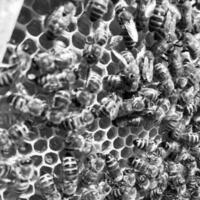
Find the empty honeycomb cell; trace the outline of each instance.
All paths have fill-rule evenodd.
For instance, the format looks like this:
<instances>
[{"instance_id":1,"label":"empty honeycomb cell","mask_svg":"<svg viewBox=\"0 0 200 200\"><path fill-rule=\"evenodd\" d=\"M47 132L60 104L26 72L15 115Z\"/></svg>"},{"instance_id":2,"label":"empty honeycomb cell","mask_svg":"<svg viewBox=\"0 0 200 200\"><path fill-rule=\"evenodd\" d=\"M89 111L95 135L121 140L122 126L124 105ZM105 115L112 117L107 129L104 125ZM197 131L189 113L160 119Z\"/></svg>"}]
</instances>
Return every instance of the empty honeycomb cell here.
<instances>
[{"instance_id":1,"label":"empty honeycomb cell","mask_svg":"<svg viewBox=\"0 0 200 200\"><path fill-rule=\"evenodd\" d=\"M62 166L63 165L59 164L55 166L54 169L53 173L57 176L60 177L62 173Z\"/></svg>"},{"instance_id":2,"label":"empty honeycomb cell","mask_svg":"<svg viewBox=\"0 0 200 200\"><path fill-rule=\"evenodd\" d=\"M121 149L124 145L124 139L120 137L118 137L114 140L113 145L115 149Z\"/></svg>"},{"instance_id":3,"label":"empty honeycomb cell","mask_svg":"<svg viewBox=\"0 0 200 200\"><path fill-rule=\"evenodd\" d=\"M31 20L32 16L32 11L26 7L22 7L20 14L17 20L20 24L26 24Z\"/></svg>"},{"instance_id":4,"label":"empty honeycomb cell","mask_svg":"<svg viewBox=\"0 0 200 200\"><path fill-rule=\"evenodd\" d=\"M41 46L46 49L48 49L52 48L53 45L53 41L49 34L45 32L46 33L44 33L39 37L39 41Z\"/></svg>"},{"instance_id":5,"label":"empty honeycomb cell","mask_svg":"<svg viewBox=\"0 0 200 200\"><path fill-rule=\"evenodd\" d=\"M36 167L40 165L41 164L43 160L42 161L42 156L40 155L33 155L32 157L31 155L31 160L32 158L33 163Z\"/></svg>"},{"instance_id":6,"label":"empty honeycomb cell","mask_svg":"<svg viewBox=\"0 0 200 200\"><path fill-rule=\"evenodd\" d=\"M85 35L85 36L89 35L90 31L91 23L87 15L85 14L84 14L80 17L79 18L77 23L79 32Z\"/></svg>"},{"instance_id":7,"label":"empty honeycomb cell","mask_svg":"<svg viewBox=\"0 0 200 200\"><path fill-rule=\"evenodd\" d=\"M64 146L64 142L63 138L58 136L55 136L51 138L49 142L49 146L52 150L56 151L60 151L63 147Z\"/></svg>"},{"instance_id":8,"label":"empty honeycomb cell","mask_svg":"<svg viewBox=\"0 0 200 200\"><path fill-rule=\"evenodd\" d=\"M110 24L109 29L113 36L114 35L120 35L121 31L121 27L120 26L116 20L115 18L113 21L112 19L112 22Z\"/></svg>"},{"instance_id":9,"label":"empty honeycomb cell","mask_svg":"<svg viewBox=\"0 0 200 200\"><path fill-rule=\"evenodd\" d=\"M105 52L104 50L103 55L101 59L100 62L105 65L110 62L110 54L106 51Z\"/></svg>"},{"instance_id":10,"label":"empty honeycomb cell","mask_svg":"<svg viewBox=\"0 0 200 200\"><path fill-rule=\"evenodd\" d=\"M154 129L153 127L149 133L149 137L151 138L154 138L157 134L157 130L154 126Z\"/></svg>"},{"instance_id":11,"label":"empty honeycomb cell","mask_svg":"<svg viewBox=\"0 0 200 200\"><path fill-rule=\"evenodd\" d=\"M26 52L31 55L32 54L37 50L37 47L35 41L33 41L33 40L29 38L25 40L22 44L22 49Z\"/></svg>"},{"instance_id":12,"label":"empty honeycomb cell","mask_svg":"<svg viewBox=\"0 0 200 200\"><path fill-rule=\"evenodd\" d=\"M36 194L32 195L29 199L30 200L45 200L42 196L38 194Z\"/></svg>"},{"instance_id":13,"label":"empty honeycomb cell","mask_svg":"<svg viewBox=\"0 0 200 200\"><path fill-rule=\"evenodd\" d=\"M39 0L35 0L35 1L32 6L32 7L34 10L35 11L39 14L42 15L48 14L51 9L51 5L49 0L41 0L43 1Z\"/></svg>"},{"instance_id":14,"label":"empty honeycomb cell","mask_svg":"<svg viewBox=\"0 0 200 200\"><path fill-rule=\"evenodd\" d=\"M127 136L126 141L126 145L128 146L132 146L133 144L133 139L137 136L132 135L128 135L130 136Z\"/></svg>"},{"instance_id":15,"label":"empty honeycomb cell","mask_svg":"<svg viewBox=\"0 0 200 200\"><path fill-rule=\"evenodd\" d=\"M112 142L108 140L107 140L103 142L102 147L102 151L107 150L109 150L112 146Z\"/></svg>"},{"instance_id":16,"label":"empty honeycomb cell","mask_svg":"<svg viewBox=\"0 0 200 200\"><path fill-rule=\"evenodd\" d=\"M42 30L42 22L41 21L37 19L33 19L27 26L28 27L26 27L28 32L33 36L39 36L37 35L41 34Z\"/></svg>"},{"instance_id":17,"label":"empty honeycomb cell","mask_svg":"<svg viewBox=\"0 0 200 200\"><path fill-rule=\"evenodd\" d=\"M95 119L92 124L91 124L86 127L87 131L93 132L97 130L99 127L99 122L98 124L99 120L100 119Z\"/></svg>"},{"instance_id":18,"label":"empty honeycomb cell","mask_svg":"<svg viewBox=\"0 0 200 200\"><path fill-rule=\"evenodd\" d=\"M52 129L48 127L41 127L40 129L39 127L39 132L41 137L46 138L50 138L53 134Z\"/></svg>"},{"instance_id":19,"label":"empty honeycomb cell","mask_svg":"<svg viewBox=\"0 0 200 200\"><path fill-rule=\"evenodd\" d=\"M111 124L111 120L110 119L106 117L102 117L101 119L100 117L99 123L99 127L103 129L107 129Z\"/></svg>"},{"instance_id":20,"label":"empty honeycomb cell","mask_svg":"<svg viewBox=\"0 0 200 200\"><path fill-rule=\"evenodd\" d=\"M33 149L32 150L32 145L26 142L24 142L18 146L18 152L25 155L31 153Z\"/></svg>"},{"instance_id":21,"label":"empty honeycomb cell","mask_svg":"<svg viewBox=\"0 0 200 200\"><path fill-rule=\"evenodd\" d=\"M75 46L75 47L80 49L84 49L85 43L86 40L84 35L78 32L77 32L73 34L72 39L73 46Z\"/></svg>"},{"instance_id":22,"label":"empty honeycomb cell","mask_svg":"<svg viewBox=\"0 0 200 200\"><path fill-rule=\"evenodd\" d=\"M122 168L127 168L128 167L127 160L125 159L120 159L119 162L119 166Z\"/></svg>"},{"instance_id":23,"label":"empty honeycomb cell","mask_svg":"<svg viewBox=\"0 0 200 200\"><path fill-rule=\"evenodd\" d=\"M111 140L116 137L118 133L117 128L112 126L107 132L107 138Z\"/></svg>"},{"instance_id":24,"label":"empty honeycomb cell","mask_svg":"<svg viewBox=\"0 0 200 200\"><path fill-rule=\"evenodd\" d=\"M50 173L51 175L52 171L52 168L44 165L40 168L40 176L44 175L42 174Z\"/></svg>"},{"instance_id":25,"label":"empty honeycomb cell","mask_svg":"<svg viewBox=\"0 0 200 200\"><path fill-rule=\"evenodd\" d=\"M101 130L99 130L95 132L94 135L94 140L98 142L98 141L102 141L105 135L105 131Z\"/></svg>"},{"instance_id":26,"label":"empty honeycomb cell","mask_svg":"<svg viewBox=\"0 0 200 200\"><path fill-rule=\"evenodd\" d=\"M143 127L141 126L137 127L131 126L130 128L130 132L135 135L138 135L143 129Z\"/></svg>"},{"instance_id":27,"label":"empty honeycomb cell","mask_svg":"<svg viewBox=\"0 0 200 200\"><path fill-rule=\"evenodd\" d=\"M26 36L24 31L18 28L15 28L12 34L10 41L11 44L17 45L21 43L23 41Z\"/></svg>"},{"instance_id":28,"label":"empty honeycomb cell","mask_svg":"<svg viewBox=\"0 0 200 200\"><path fill-rule=\"evenodd\" d=\"M148 120L147 118L143 124L144 129L149 130L153 127L154 127L154 121L149 119Z\"/></svg>"},{"instance_id":29,"label":"empty honeycomb cell","mask_svg":"<svg viewBox=\"0 0 200 200\"><path fill-rule=\"evenodd\" d=\"M51 165L56 163L58 160L58 155L56 153L50 152L46 154L45 155L44 159L46 163L47 164Z\"/></svg>"},{"instance_id":30,"label":"empty honeycomb cell","mask_svg":"<svg viewBox=\"0 0 200 200\"><path fill-rule=\"evenodd\" d=\"M47 141L43 139L38 139L34 144L34 150L41 153L47 150Z\"/></svg>"},{"instance_id":31,"label":"empty honeycomb cell","mask_svg":"<svg viewBox=\"0 0 200 200\"><path fill-rule=\"evenodd\" d=\"M121 137L126 137L129 133L130 132L129 128L125 127L119 127L118 131L118 135Z\"/></svg>"},{"instance_id":32,"label":"empty honeycomb cell","mask_svg":"<svg viewBox=\"0 0 200 200\"><path fill-rule=\"evenodd\" d=\"M119 157L119 152L118 151L113 149L113 150L110 151L110 155L111 153L117 160Z\"/></svg>"},{"instance_id":33,"label":"empty honeycomb cell","mask_svg":"<svg viewBox=\"0 0 200 200\"><path fill-rule=\"evenodd\" d=\"M77 27L76 23L72 23L74 22L70 23L68 27L67 28L67 32L74 32L75 31Z\"/></svg>"},{"instance_id":34,"label":"empty honeycomb cell","mask_svg":"<svg viewBox=\"0 0 200 200\"><path fill-rule=\"evenodd\" d=\"M118 65L115 63L111 62L107 67L107 71L109 75L113 75L118 73L120 70L119 69L119 65Z\"/></svg>"},{"instance_id":35,"label":"empty honeycomb cell","mask_svg":"<svg viewBox=\"0 0 200 200\"><path fill-rule=\"evenodd\" d=\"M130 157L133 153L133 151L131 147L124 147L121 151L121 157L126 158Z\"/></svg>"},{"instance_id":36,"label":"empty honeycomb cell","mask_svg":"<svg viewBox=\"0 0 200 200\"><path fill-rule=\"evenodd\" d=\"M139 137L142 138L146 137L148 133L148 132L144 130L139 133Z\"/></svg>"}]
</instances>

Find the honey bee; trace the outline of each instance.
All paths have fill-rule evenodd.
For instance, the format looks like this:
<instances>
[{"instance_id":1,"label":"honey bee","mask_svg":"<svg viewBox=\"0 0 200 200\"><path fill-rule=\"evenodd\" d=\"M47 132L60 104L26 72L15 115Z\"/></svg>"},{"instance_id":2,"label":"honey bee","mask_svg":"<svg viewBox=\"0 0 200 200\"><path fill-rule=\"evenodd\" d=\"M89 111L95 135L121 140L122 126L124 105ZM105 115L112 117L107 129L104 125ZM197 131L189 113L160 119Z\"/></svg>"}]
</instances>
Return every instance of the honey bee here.
<instances>
[{"instance_id":1,"label":"honey bee","mask_svg":"<svg viewBox=\"0 0 200 200\"><path fill-rule=\"evenodd\" d=\"M59 6L49 15L47 17L45 21L45 26L47 30L49 38L50 39L54 39L60 36L64 33L65 30L67 30L69 25L74 21L74 17L76 12L76 6L72 1L68 1L68 2L64 4Z\"/></svg>"},{"instance_id":2,"label":"honey bee","mask_svg":"<svg viewBox=\"0 0 200 200\"><path fill-rule=\"evenodd\" d=\"M65 156L62 158L62 162L63 178L63 192L67 195L71 195L75 193L77 189L78 180L78 176L79 172L77 160L72 156Z\"/></svg>"},{"instance_id":3,"label":"honey bee","mask_svg":"<svg viewBox=\"0 0 200 200\"><path fill-rule=\"evenodd\" d=\"M10 189L12 189L12 190L15 194L15 195L20 197L22 195L26 193L31 185L29 181L25 179L26 180L22 179L18 179L13 183L15 184L12 184Z\"/></svg>"},{"instance_id":4,"label":"honey bee","mask_svg":"<svg viewBox=\"0 0 200 200\"><path fill-rule=\"evenodd\" d=\"M108 31L108 27L106 23L102 21L98 24L100 25L98 27L95 31L94 38L95 43L96 43L101 46L106 45L108 41L109 37Z\"/></svg>"},{"instance_id":5,"label":"honey bee","mask_svg":"<svg viewBox=\"0 0 200 200\"><path fill-rule=\"evenodd\" d=\"M91 93L96 93L101 89L102 81L102 69L95 67L97 68L90 69L89 76L87 80L86 87L87 90Z\"/></svg>"},{"instance_id":6,"label":"honey bee","mask_svg":"<svg viewBox=\"0 0 200 200\"><path fill-rule=\"evenodd\" d=\"M149 190L150 188L150 181L148 177L146 175L142 174L137 174L136 179L136 186L138 186L140 190L145 191Z\"/></svg>"},{"instance_id":7,"label":"honey bee","mask_svg":"<svg viewBox=\"0 0 200 200\"><path fill-rule=\"evenodd\" d=\"M88 3L87 7L87 11L90 19L92 21L90 22L95 22L103 18L103 16L107 13L108 9L109 1L107 0L99 0L101 1L95 0L90 0Z\"/></svg>"},{"instance_id":8,"label":"honey bee","mask_svg":"<svg viewBox=\"0 0 200 200\"><path fill-rule=\"evenodd\" d=\"M101 200L100 195L98 191L97 189L96 191L96 187L95 189L88 189L82 192L80 199L81 200Z\"/></svg>"},{"instance_id":9,"label":"honey bee","mask_svg":"<svg viewBox=\"0 0 200 200\"><path fill-rule=\"evenodd\" d=\"M142 87L140 91L139 92L140 96L141 96L146 99L150 100L152 103L152 101L155 102L158 100L159 96L161 93L156 89L151 88L147 87Z\"/></svg>"},{"instance_id":10,"label":"honey bee","mask_svg":"<svg viewBox=\"0 0 200 200\"><path fill-rule=\"evenodd\" d=\"M183 37L183 43L185 48L189 51L191 58L195 60L195 59L199 58L200 52L199 47L200 45L198 40L190 33L185 33Z\"/></svg>"},{"instance_id":11,"label":"honey bee","mask_svg":"<svg viewBox=\"0 0 200 200\"><path fill-rule=\"evenodd\" d=\"M50 174L47 173L40 176L39 181L40 190L41 190L43 196L48 200L62 200L61 195L58 191L56 185L55 185L53 176Z\"/></svg>"},{"instance_id":12,"label":"honey bee","mask_svg":"<svg viewBox=\"0 0 200 200\"><path fill-rule=\"evenodd\" d=\"M116 158L111 154L107 154L105 157L105 160L107 168L108 171L110 176L116 181L117 181L117 182L122 180L123 176L123 174L121 170L118 162Z\"/></svg>"},{"instance_id":13,"label":"honey bee","mask_svg":"<svg viewBox=\"0 0 200 200\"><path fill-rule=\"evenodd\" d=\"M150 199L153 200L161 200L162 196L162 192L163 193L159 187L155 186L155 187L150 189Z\"/></svg>"},{"instance_id":14,"label":"honey bee","mask_svg":"<svg viewBox=\"0 0 200 200\"><path fill-rule=\"evenodd\" d=\"M153 140L142 138L137 138L133 140L133 144L135 148L136 147L138 149L146 151L151 152L155 150L157 146L155 142Z\"/></svg>"},{"instance_id":15,"label":"honey bee","mask_svg":"<svg viewBox=\"0 0 200 200\"><path fill-rule=\"evenodd\" d=\"M119 127L124 127L128 126L127 127L129 126L132 127L130 126L134 127L138 127L142 126L145 120L142 116L136 117L130 117L130 118L126 116L121 116L123 117L118 117L112 121L113 125Z\"/></svg>"},{"instance_id":16,"label":"honey bee","mask_svg":"<svg viewBox=\"0 0 200 200\"><path fill-rule=\"evenodd\" d=\"M0 129L0 150L2 155L6 155L10 153L9 152L13 144L14 143L10 140L8 130L1 128Z\"/></svg>"},{"instance_id":17,"label":"honey bee","mask_svg":"<svg viewBox=\"0 0 200 200\"><path fill-rule=\"evenodd\" d=\"M197 133L190 132L186 133L180 136L180 140L187 145L191 146L195 146L195 145L199 144L200 140L199 134Z\"/></svg>"},{"instance_id":18,"label":"honey bee","mask_svg":"<svg viewBox=\"0 0 200 200\"><path fill-rule=\"evenodd\" d=\"M19 159L15 164L15 168L17 176L20 180L29 180L29 181L33 179L35 175L35 170L32 159L28 157L23 157Z\"/></svg>"},{"instance_id":19,"label":"honey bee","mask_svg":"<svg viewBox=\"0 0 200 200\"><path fill-rule=\"evenodd\" d=\"M69 92L65 90L60 90L56 92L53 98L53 100L52 104L54 108L62 109L63 108L68 108L71 102L71 96Z\"/></svg>"},{"instance_id":20,"label":"honey bee","mask_svg":"<svg viewBox=\"0 0 200 200\"><path fill-rule=\"evenodd\" d=\"M115 12L117 17L117 20L122 29L122 33L121 33L123 37L126 47L130 50L132 50L135 46L138 41L138 33L135 22L134 21L132 14L128 11L127 7L128 7L127 3L123 0L121 0L116 4L115 8Z\"/></svg>"},{"instance_id":21,"label":"honey bee","mask_svg":"<svg viewBox=\"0 0 200 200\"><path fill-rule=\"evenodd\" d=\"M126 188L125 186L120 186L122 187L118 187L112 188L111 192L106 196L105 200L120 199L122 199L123 195L124 195Z\"/></svg>"}]
</instances>

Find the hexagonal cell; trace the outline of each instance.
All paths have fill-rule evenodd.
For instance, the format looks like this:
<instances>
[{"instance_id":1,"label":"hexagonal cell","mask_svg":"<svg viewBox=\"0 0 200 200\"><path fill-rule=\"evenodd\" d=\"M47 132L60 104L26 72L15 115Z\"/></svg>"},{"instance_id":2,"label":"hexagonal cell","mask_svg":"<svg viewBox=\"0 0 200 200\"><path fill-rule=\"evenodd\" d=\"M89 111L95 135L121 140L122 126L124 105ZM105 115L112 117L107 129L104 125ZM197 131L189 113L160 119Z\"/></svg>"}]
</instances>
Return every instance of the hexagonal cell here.
<instances>
[{"instance_id":1,"label":"hexagonal cell","mask_svg":"<svg viewBox=\"0 0 200 200\"><path fill-rule=\"evenodd\" d=\"M51 175L52 171L52 168L44 165L40 168L40 176L44 175L42 174L50 173Z\"/></svg>"},{"instance_id":2,"label":"hexagonal cell","mask_svg":"<svg viewBox=\"0 0 200 200\"><path fill-rule=\"evenodd\" d=\"M32 11L26 7L23 6L20 12L20 14L17 20L20 24L26 24L31 20L32 16Z\"/></svg>"},{"instance_id":3,"label":"hexagonal cell","mask_svg":"<svg viewBox=\"0 0 200 200\"><path fill-rule=\"evenodd\" d=\"M148 136L148 132L144 130L140 132L138 136L141 138L147 137Z\"/></svg>"},{"instance_id":4,"label":"hexagonal cell","mask_svg":"<svg viewBox=\"0 0 200 200\"><path fill-rule=\"evenodd\" d=\"M18 45L19 44L25 39L26 35L24 31L18 28L15 28L12 34L10 41L11 44Z\"/></svg>"},{"instance_id":5,"label":"hexagonal cell","mask_svg":"<svg viewBox=\"0 0 200 200\"><path fill-rule=\"evenodd\" d=\"M130 132L129 128L125 127L119 127L118 131L118 135L121 137L126 137Z\"/></svg>"},{"instance_id":6,"label":"hexagonal cell","mask_svg":"<svg viewBox=\"0 0 200 200\"><path fill-rule=\"evenodd\" d=\"M34 144L34 150L41 153L45 151L46 151L48 146L47 145L47 141L43 139L38 139Z\"/></svg>"},{"instance_id":7,"label":"hexagonal cell","mask_svg":"<svg viewBox=\"0 0 200 200\"><path fill-rule=\"evenodd\" d=\"M49 12L51 9L51 4L49 0L41 0L43 1L39 0L35 0L35 1L32 5L33 10L39 14L42 15L49 14Z\"/></svg>"},{"instance_id":8,"label":"hexagonal cell","mask_svg":"<svg viewBox=\"0 0 200 200\"><path fill-rule=\"evenodd\" d=\"M33 40L29 38L27 39L22 43L22 47L23 51L24 51L31 55L32 54L37 50L37 47L35 41L33 41Z\"/></svg>"},{"instance_id":9,"label":"hexagonal cell","mask_svg":"<svg viewBox=\"0 0 200 200\"><path fill-rule=\"evenodd\" d=\"M86 128L87 131L94 132L99 128L99 119L95 119L92 124L88 125Z\"/></svg>"},{"instance_id":10,"label":"hexagonal cell","mask_svg":"<svg viewBox=\"0 0 200 200\"><path fill-rule=\"evenodd\" d=\"M102 152L103 151L109 150L112 146L112 142L108 140L104 141L101 148L102 148Z\"/></svg>"},{"instance_id":11,"label":"hexagonal cell","mask_svg":"<svg viewBox=\"0 0 200 200\"><path fill-rule=\"evenodd\" d=\"M73 46L74 46L79 49L84 49L86 39L84 35L78 32L77 32L73 34L72 38L72 42Z\"/></svg>"},{"instance_id":12,"label":"hexagonal cell","mask_svg":"<svg viewBox=\"0 0 200 200\"><path fill-rule=\"evenodd\" d=\"M119 162L119 166L122 168L127 168L128 167L127 160L125 159L120 159Z\"/></svg>"},{"instance_id":13,"label":"hexagonal cell","mask_svg":"<svg viewBox=\"0 0 200 200\"><path fill-rule=\"evenodd\" d=\"M46 49L48 49L52 48L53 44L53 39L55 38L53 38L49 35L50 34L46 32L44 33L39 37L39 41L41 46Z\"/></svg>"},{"instance_id":14,"label":"hexagonal cell","mask_svg":"<svg viewBox=\"0 0 200 200\"><path fill-rule=\"evenodd\" d=\"M83 15L79 17L77 24L79 32L86 36L89 35L90 31L91 24L90 20L89 20L87 15L85 14L83 14Z\"/></svg>"},{"instance_id":15,"label":"hexagonal cell","mask_svg":"<svg viewBox=\"0 0 200 200\"><path fill-rule=\"evenodd\" d=\"M149 119L146 119L144 123L143 124L144 129L148 131L149 130L154 127L154 121Z\"/></svg>"},{"instance_id":16,"label":"hexagonal cell","mask_svg":"<svg viewBox=\"0 0 200 200\"><path fill-rule=\"evenodd\" d=\"M51 165L55 164L58 160L58 155L56 153L50 152L48 153L46 153L44 157L44 159L46 163L46 164Z\"/></svg>"},{"instance_id":17,"label":"hexagonal cell","mask_svg":"<svg viewBox=\"0 0 200 200\"><path fill-rule=\"evenodd\" d=\"M157 129L155 127L151 129L149 133L149 137L152 138L154 138L158 133Z\"/></svg>"},{"instance_id":18,"label":"hexagonal cell","mask_svg":"<svg viewBox=\"0 0 200 200\"><path fill-rule=\"evenodd\" d=\"M58 151L62 150L62 149L64 146L64 142L63 138L58 136L55 136L51 138L49 142L49 145L50 149L55 150L53 151Z\"/></svg>"},{"instance_id":19,"label":"hexagonal cell","mask_svg":"<svg viewBox=\"0 0 200 200\"><path fill-rule=\"evenodd\" d=\"M113 150L110 151L110 155L111 153L118 161L119 156L119 152L118 151L113 149Z\"/></svg>"},{"instance_id":20,"label":"hexagonal cell","mask_svg":"<svg viewBox=\"0 0 200 200\"><path fill-rule=\"evenodd\" d=\"M109 63L111 58L110 59L110 54L108 53L109 52L104 50L103 55L100 61L103 65L105 65Z\"/></svg>"},{"instance_id":21,"label":"hexagonal cell","mask_svg":"<svg viewBox=\"0 0 200 200\"><path fill-rule=\"evenodd\" d=\"M119 66L115 63L111 62L107 67L107 71L109 75L113 75L118 73L119 71Z\"/></svg>"},{"instance_id":22,"label":"hexagonal cell","mask_svg":"<svg viewBox=\"0 0 200 200\"><path fill-rule=\"evenodd\" d=\"M33 149L32 150L32 145L26 142L24 142L19 146L18 147L18 152L25 155L31 153Z\"/></svg>"},{"instance_id":23,"label":"hexagonal cell","mask_svg":"<svg viewBox=\"0 0 200 200\"><path fill-rule=\"evenodd\" d=\"M41 164L43 160L42 161L42 156L38 155L34 155L32 156L31 157L31 158L33 162L36 167L40 165Z\"/></svg>"},{"instance_id":24,"label":"hexagonal cell","mask_svg":"<svg viewBox=\"0 0 200 200\"><path fill-rule=\"evenodd\" d=\"M121 27L120 26L116 20L115 18L114 20L112 20L111 24L110 22L109 30L111 31L112 35L120 35L121 31Z\"/></svg>"},{"instance_id":25,"label":"hexagonal cell","mask_svg":"<svg viewBox=\"0 0 200 200\"><path fill-rule=\"evenodd\" d=\"M42 30L42 22L41 21L37 19L33 19L26 27L28 32L33 36L39 36L37 35L41 34Z\"/></svg>"},{"instance_id":26,"label":"hexagonal cell","mask_svg":"<svg viewBox=\"0 0 200 200\"><path fill-rule=\"evenodd\" d=\"M112 126L107 132L107 138L111 140L117 136L118 134L117 128Z\"/></svg>"},{"instance_id":27,"label":"hexagonal cell","mask_svg":"<svg viewBox=\"0 0 200 200\"><path fill-rule=\"evenodd\" d=\"M99 123L99 127L103 129L107 129L111 124L111 120L109 118L105 117L101 118L100 117Z\"/></svg>"},{"instance_id":28,"label":"hexagonal cell","mask_svg":"<svg viewBox=\"0 0 200 200\"><path fill-rule=\"evenodd\" d=\"M53 134L52 129L48 127L41 127L39 130L40 136L44 138L50 138Z\"/></svg>"},{"instance_id":29,"label":"hexagonal cell","mask_svg":"<svg viewBox=\"0 0 200 200\"><path fill-rule=\"evenodd\" d=\"M60 177L62 173L62 166L63 165L59 164L54 167L54 171L53 171L56 176Z\"/></svg>"},{"instance_id":30,"label":"hexagonal cell","mask_svg":"<svg viewBox=\"0 0 200 200\"><path fill-rule=\"evenodd\" d=\"M124 139L120 137L118 137L114 140L113 145L115 149L121 149L124 145Z\"/></svg>"},{"instance_id":31,"label":"hexagonal cell","mask_svg":"<svg viewBox=\"0 0 200 200\"><path fill-rule=\"evenodd\" d=\"M30 200L46 200L43 198L44 197L38 194L35 194L28 199Z\"/></svg>"},{"instance_id":32,"label":"hexagonal cell","mask_svg":"<svg viewBox=\"0 0 200 200\"><path fill-rule=\"evenodd\" d=\"M136 136L129 134L131 135L127 136L126 141L126 145L128 146L132 146L133 144L133 140Z\"/></svg>"},{"instance_id":33,"label":"hexagonal cell","mask_svg":"<svg viewBox=\"0 0 200 200\"><path fill-rule=\"evenodd\" d=\"M101 130L97 130L94 134L94 140L98 142L103 140L103 139L105 135L105 131Z\"/></svg>"},{"instance_id":34,"label":"hexagonal cell","mask_svg":"<svg viewBox=\"0 0 200 200\"><path fill-rule=\"evenodd\" d=\"M143 129L143 127L142 126L136 127L132 126L131 128L130 126L130 132L135 135L138 135Z\"/></svg>"},{"instance_id":35,"label":"hexagonal cell","mask_svg":"<svg viewBox=\"0 0 200 200\"><path fill-rule=\"evenodd\" d=\"M128 147L124 147L121 151L121 157L126 158L130 157L133 153L133 152L132 148Z\"/></svg>"}]
</instances>

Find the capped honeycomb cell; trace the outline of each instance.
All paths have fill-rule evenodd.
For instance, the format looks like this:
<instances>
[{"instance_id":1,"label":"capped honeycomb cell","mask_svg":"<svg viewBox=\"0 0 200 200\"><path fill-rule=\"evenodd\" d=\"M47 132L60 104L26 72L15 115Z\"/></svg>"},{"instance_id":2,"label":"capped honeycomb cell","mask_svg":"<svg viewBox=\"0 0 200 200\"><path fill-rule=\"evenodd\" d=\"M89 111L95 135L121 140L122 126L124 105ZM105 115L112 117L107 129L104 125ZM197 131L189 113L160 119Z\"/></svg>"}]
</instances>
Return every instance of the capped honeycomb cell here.
<instances>
[{"instance_id":1,"label":"capped honeycomb cell","mask_svg":"<svg viewBox=\"0 0 200 200\"><path fill-rule=\"evenodd\" d=\"M77 32L73 34L72 38L72 42L75 47L79 49L84 49L86 39L84 35L78 32Z\"/></svg>"},{"instance_id":2,"label":"capped honeycomb cell","mask_svg":"<svg viewBox=\"0 0 200 200\"><path fill-rule=\"evenodd\" d=\"M22 49L26 52L31 55L32 54L35 52L36 52L37 48L35 41L29 38L25 40L22 44Z\"/></svg>"},{"instance_id":3,"label":"capped honeycomb cell","mask_svg":"<svg viewBox=\"0 0 200 200\"><path fill-rule=\"evenodd\" d=\"M101 130L99 130L95 132L94 135L94 140L98 142L103 140L103 139L105 135L105 131Z\"/></svg>"},{"instance_id":4,"label":"capped honeycomb cell","mask_svg":"<svg viewBox=\"0 0 200 200\"><path fill-rule=\"evenodd\" d=\"M18 45L19 44L25 39L26 35L24 31L18 28L15 28L11 37L10 42L11 44Z\"/></svg>"},{"instance_id":5,"label":"capped honeycomb cell","mask_svg":"<svg viewBox=\"0 0 200 200\"><path fill-rule=\"evenodd\" d=\"M114 140L113 145L113 147L116 149L121 149L124 145L124 139L120 137L118 137Z\"/></svg>"},{"instance_id":6,"label":"capped honeycomb cell","mask_svg":"<svg viewBox=\"0 0 200 200\"><path fill-rule=\"evenodd\" d=\"M32 145L26 142L24 142L19 146L18 147L18 152L24 155L31 153L33 149L32 150Z\"/></svg>"},{"instance_id":7,"label":"capped honeycomb cell","mask_svg":"<svg viewBox=\"0 0 200 200\"><path fill-rule=\"evenodd\" d=\"M100 117L99 123L99 127L103 129L107 129L111 124L111 120L110 119L106 117L102 117L101 119Z\"/></svg>"},{"instance_id":8,"label":"capped honeycomb cell","mask_svg":"<svg viewBox=\"0 0 200 200\"><path fill-rule=\"evenodd\" d=\"M40 152L41 153L45 151L46 151L48 146L47 145L47 141L44 139L38 139L34 144L34 149L36 152Z\"/></svg>"},{"instance_id":9,"label":"capped honeycomb cell","mask_svg":"<svg viewBox=\"0 0 200 200\"><path fill-rule=\"evenodd\" d=\"M112 126L112 128L111 126L107 132L107 138L111 140L117 136L118 134L117 128Z\"/></svg>"},{"instance_id":10,"label":"capped honeycomb cell","mask_svg":"<svg viewBox=\"0 0 200 200\"><path fill-rule=\"evenodd\" d=\"M64 143L63 138L58 136L55 136L51 138L49 142L49 146L51 150L58 151L62 150Z\"/></svg>"},{"instance_id":11,"label":"capped honeycomb cell","mask_svg":"<svg viewBox=\"0 0 200 200\"><path fill-rule=\"evenodd\" d=\"M21 24L27 24L32 18L32 11L26 7L23 6L21 10L20 14L17 21Z\"/></svg>"},{"instance_id":12,"label":"capped honeycomb cell","mask_svg":"<svg viewBox=\"0 0 200 200\"><path fill-rule=\"evenodd\" d=\"M31 22L26 26L28 27L26 27L28 32L33 36L39 36L37 35L41 34L42 30L42 22L41 21L37 19L35 19L31 20Z\"/></svg>"}]
</instances>

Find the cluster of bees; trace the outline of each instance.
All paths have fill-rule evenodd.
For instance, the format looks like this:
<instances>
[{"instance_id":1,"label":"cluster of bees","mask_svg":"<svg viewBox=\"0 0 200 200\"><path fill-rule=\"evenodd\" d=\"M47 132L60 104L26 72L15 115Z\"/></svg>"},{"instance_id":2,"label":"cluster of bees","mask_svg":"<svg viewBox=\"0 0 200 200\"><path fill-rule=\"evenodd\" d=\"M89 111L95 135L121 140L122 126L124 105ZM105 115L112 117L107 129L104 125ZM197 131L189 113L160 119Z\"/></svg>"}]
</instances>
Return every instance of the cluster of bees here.
<instances>
[{"instance_id":1,"label":"cluster of bees","mask_svg":"<svg viewBox=\"0 0 200 200\"><path fill-rule=\"evenodd\" d=\"M198 14L200 9L200 2L187 0L146 0L142 1L108 0L91 0L87 2L69 0L61 4L46 17L44 24L48 39L54 44L51 49L38 51L32 58L26 51L26 47L11 49L12 53L9 59L9 64L1 65L0 88L8 87L10 89L1 95L1 100L6 100L13 112L22 114L24 119L13 125L8 129L0 128L0 151L2 163L0 169L1 187L12 189L17 193L19 197L29 189L31 182L35 184L38 191L46 200L78 199L83 200L112 200L116 199L129 200L167 200L171 199L184 200L200 200L200 133L200 123L199 108L200 104L199 75L200 40L199 29L200 19ZM134 138L133 143L133 155L127 159L127 167L122 170L117 159L111 154L105 154L97 150L93 144L93 137L85 135L85 128L101 117L108 117L116 127L138 127L143 125L147 119L159 126L161 139L145 138ZM25 141L30 141L36 126L45 126L65 131L65 148L61 158L61 175L46 173L38 175L30 158L21 158L16 160L11 164L6 160L13 145L16 149ZM77 6L83 5L85 3L84 11L91 23L90 32L86 39L83 50L73 49L67 46L65 35L71 24L77 25L76 16ZM120 70L114 74L108 74L100 62L106 50L116 63L116 67ZM103 18L108 11L109 4L111 5L113 18L120 27L121 34L113 36L110 31L108 24ZM43 99L29 92L30 88L26 88L27 83L34 85L38 93L48 96L48 99ZM107 93L99 102L95 101L98 93L103 90ZM125 48L120 50L121 43Z\"/></svg>"}]
</instances>

